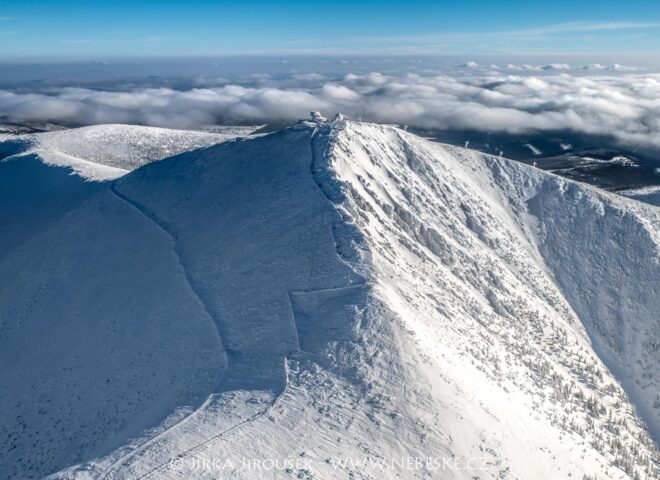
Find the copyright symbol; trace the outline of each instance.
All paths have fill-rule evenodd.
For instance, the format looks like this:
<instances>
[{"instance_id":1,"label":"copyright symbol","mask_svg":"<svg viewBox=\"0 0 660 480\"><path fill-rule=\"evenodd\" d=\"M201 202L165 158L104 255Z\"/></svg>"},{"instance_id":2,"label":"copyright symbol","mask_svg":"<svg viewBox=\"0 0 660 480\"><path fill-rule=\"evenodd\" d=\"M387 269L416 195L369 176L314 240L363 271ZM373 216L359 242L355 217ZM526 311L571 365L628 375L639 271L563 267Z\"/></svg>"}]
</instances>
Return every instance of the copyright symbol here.
<instances>
[{"instance_id":1,"label":"copyright symbol","mask_svg":"<svg viewBox=\"0 0 660 480\"><path fill-rule=\"evenodd\" d=\"M177 457L170 460L170 467L173 469L178 470L182 469L185 465L184 459L179 457Z\"/></svg>"}]
</instances>

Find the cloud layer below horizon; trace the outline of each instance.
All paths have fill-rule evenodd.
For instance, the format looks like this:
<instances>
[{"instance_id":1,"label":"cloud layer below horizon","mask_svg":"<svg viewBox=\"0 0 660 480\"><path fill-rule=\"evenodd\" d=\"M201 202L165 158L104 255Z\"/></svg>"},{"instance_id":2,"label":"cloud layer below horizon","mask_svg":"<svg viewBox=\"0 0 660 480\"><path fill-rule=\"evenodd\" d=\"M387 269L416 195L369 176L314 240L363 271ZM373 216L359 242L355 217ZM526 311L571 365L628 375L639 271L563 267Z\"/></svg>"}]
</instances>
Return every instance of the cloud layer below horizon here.
<instances>
[{"instance_id":1,"label":"cloud layer below horizon","mask_svg":"<svg viewBox=\"0 0 660 480\"><path fill-rule=\"evenodd\" d=\"M395 76L380 73L350 74L334 77L314 73L292 75L283 79L274 79L267 75L252 78L250 83L239 84L218 78L197 78L194 87L183 91L170 88L139 87L124 91L101 91L83 88L55 88L37 93L20 93L0 89L0 116L22 121L47 121L71 125L123 123L179 128L192 128L220 123L227 124L257 123L306 118L311 110L318 110L328 115L341 112L355 119L387 123L397 123L430 129L521 134L570 130L576 133L609 136L623 144L660 152L660 74L622 74L582 76L559 73L539 76L517 75L497 70L462 76L410 74ZM564 65L550 65L544 71L564 71Z\"/></svg>"}]
</instances>

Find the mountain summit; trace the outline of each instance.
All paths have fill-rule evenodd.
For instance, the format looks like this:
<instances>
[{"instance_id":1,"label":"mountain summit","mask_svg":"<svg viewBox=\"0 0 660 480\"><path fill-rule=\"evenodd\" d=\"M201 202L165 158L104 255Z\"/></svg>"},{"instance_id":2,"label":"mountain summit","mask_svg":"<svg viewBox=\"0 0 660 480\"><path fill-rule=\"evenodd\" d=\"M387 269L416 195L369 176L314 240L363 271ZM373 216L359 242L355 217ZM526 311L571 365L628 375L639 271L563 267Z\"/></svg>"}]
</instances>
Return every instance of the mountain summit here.
<instances>
[{"instance_id":1,"label":"mountain summit","mask_svg":"<svg viewBox=\"0 0 660 480\"><path fill-rule=\"evenodd\" d=\"M654 478L660 434L660 390L654 371L658 364L660 292L660 211L655 207L623 198L508 160L427 141L396 128L314 116L311 120L269 135L233 140L150 163L109 182L87 182L62 164L44 163L37 155L1 161L0 219L10 232L0 244L0 358L0 418L0 478L130 479L135 478L457 478L587 479Z\"/></svg>"}]
</instances>

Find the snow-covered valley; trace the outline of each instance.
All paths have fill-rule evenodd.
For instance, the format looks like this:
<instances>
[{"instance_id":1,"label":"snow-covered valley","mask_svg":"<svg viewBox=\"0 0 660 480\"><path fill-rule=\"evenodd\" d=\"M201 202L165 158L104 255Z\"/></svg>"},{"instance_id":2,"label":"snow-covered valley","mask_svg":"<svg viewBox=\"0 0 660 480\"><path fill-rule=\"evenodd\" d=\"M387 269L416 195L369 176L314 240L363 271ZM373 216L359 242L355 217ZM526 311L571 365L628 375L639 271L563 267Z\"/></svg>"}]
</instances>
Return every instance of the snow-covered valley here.
<instances>
[{"instance_id":1,"label":"snow-covered valley","mask_svg":"<svg viewBox=\"0 0 660 480\"><path fill-rule=\"evenodd\" d=\"M158 478L291 478L594 479L657 478L660 434L660 388L658 374L660 330L660 209L565 179L513 161L427 141L393 127L317 117L272 134L252 137L115 126L42 133L0 144L0 310L0 478L117 479Z\"/></svg>"}]
</instances>

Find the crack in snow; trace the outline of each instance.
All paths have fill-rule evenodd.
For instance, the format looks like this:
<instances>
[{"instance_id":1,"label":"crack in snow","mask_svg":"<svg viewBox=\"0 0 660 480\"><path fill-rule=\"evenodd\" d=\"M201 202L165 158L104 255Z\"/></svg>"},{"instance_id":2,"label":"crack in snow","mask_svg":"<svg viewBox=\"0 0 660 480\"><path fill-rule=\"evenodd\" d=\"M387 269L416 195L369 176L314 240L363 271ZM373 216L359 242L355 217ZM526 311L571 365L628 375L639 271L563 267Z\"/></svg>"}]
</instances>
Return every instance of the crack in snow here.
<instances>
[{"instance_id":1,"label":"crack in snow","mask_svg":"<svg viewBox=\"0 0 660 480\"><path fill-rule=\"evenodd\" d=\"M228 357L216 322L208 306L204 301L196 289L187 269L181 259L175 236L164 227L140 205L127 196L116 189L116 180L110 184L110 191L118 198L129 205L152 222L155 226L169 238L173 246L173 251L179 265L184 275L185 280L190 290L200 303L216 329L220 340L224 358L224 364L223 375L229 365ZM128 460L148 448L158 439L174 428L190 420L192 416L201 411L210 403L212 397L210 395L198 408L175 423L118 459L109 466L101 478L105 480L112 478L112 474ZM221 383L222 379L217 383Z\"/></svg>"}]
</instances>

